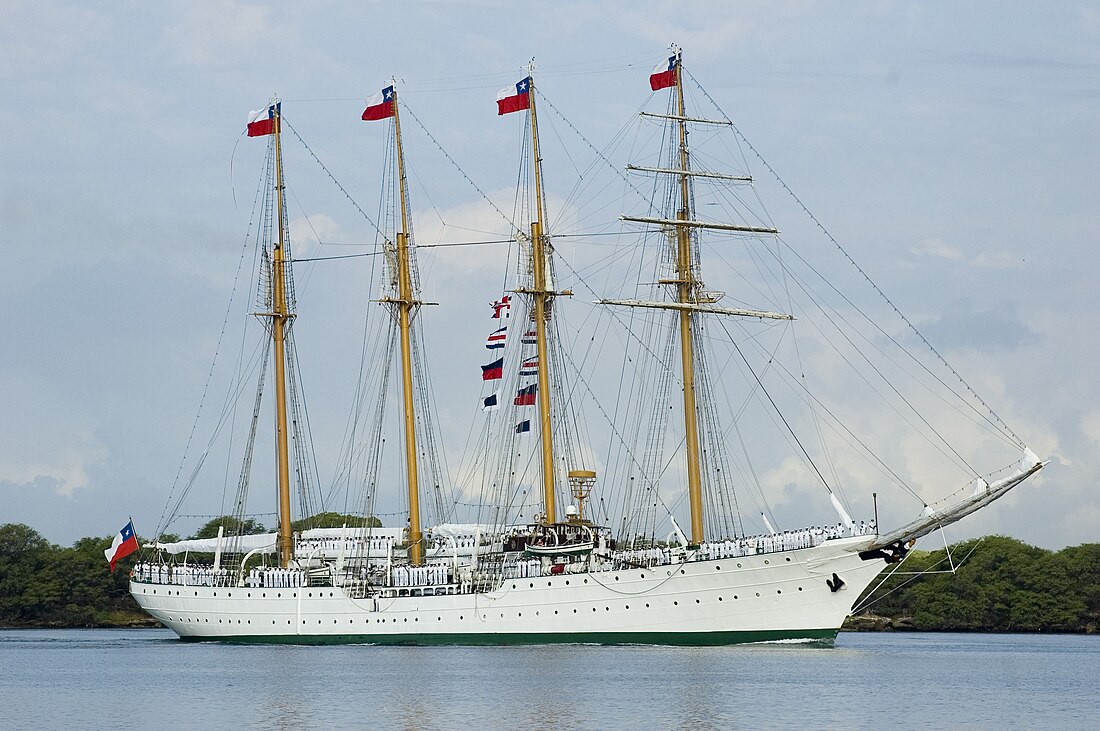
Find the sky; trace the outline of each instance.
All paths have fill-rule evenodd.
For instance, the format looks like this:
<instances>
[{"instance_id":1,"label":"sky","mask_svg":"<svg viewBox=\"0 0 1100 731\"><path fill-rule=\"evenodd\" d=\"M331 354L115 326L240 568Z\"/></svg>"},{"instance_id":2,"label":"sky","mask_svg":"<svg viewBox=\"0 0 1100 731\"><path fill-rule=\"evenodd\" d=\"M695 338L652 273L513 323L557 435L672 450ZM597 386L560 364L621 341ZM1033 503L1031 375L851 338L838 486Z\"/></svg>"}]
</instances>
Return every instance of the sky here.
<instances>
[{"instance_id":1,"label":"sky","mask_svg":"<svg viewBox=\"0 0 1100 731\"><path fill-rule=\"evenodd\" d=\"M1091 3L751 2L503 2L95 3L0 0L0 228L0 301L5 345L0 350L0 522L26 522L56 544L114 532L132 515L139 530L156 524L181 462L231 291L263 151L241 139L246 114L278 92L291 123L355 200L375 204L378 137L357 120L364 100L395 77L409 107L480 188L503 197L515 181L516 126L497 124L492 99L534 60L540 90L598 146L614 135L649 93L645 78L673 42L685 48L685 63L768 162L939 350L1048 465L1042 474L953 530L949 539L1000 532L1049 549L1100 540L1100 307L1095 280L1099 263L1100 9ZM409 125L418 203L457 227L476 195L416 125ZM498 271L479 259L440 256L422 262L426 288L457 301L453 323L484 302ZM347 200L319 183L304 184L291 204L292 230L334 241L355 241ZM344 321L321 314L357 288L317 267L301 278L299 328L309 321L316 341L345 339ZM317 379L315 421L329 419L332 441L339 438L347 397L336 358ZM458 454L468 413L446 402L439 413L444 440ZM447 350L451 328L438 328L432 348ZM315 163L300 151L287 164L302 171ZM435 385L465 389L444 371ZM335 447L319 447L323 475Z\"/></svg>"}]
</instances>

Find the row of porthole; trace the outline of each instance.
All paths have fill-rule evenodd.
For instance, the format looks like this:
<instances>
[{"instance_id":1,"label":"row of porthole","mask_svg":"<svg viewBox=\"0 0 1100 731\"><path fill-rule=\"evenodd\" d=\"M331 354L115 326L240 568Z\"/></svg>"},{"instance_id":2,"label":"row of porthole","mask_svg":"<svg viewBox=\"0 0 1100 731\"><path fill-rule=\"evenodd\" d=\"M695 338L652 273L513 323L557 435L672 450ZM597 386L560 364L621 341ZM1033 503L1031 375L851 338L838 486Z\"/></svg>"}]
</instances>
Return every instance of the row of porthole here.
<instances>
[{"instance_id":1,"label":"row of porthole","mask_svg":"<svg viewBox=\"0 0 1100 731\"><path fill-rule=\"evenodd\" d=\"M383 618L374 620L379 623L386 623L386 619ZM739 600L739 595L733 595L733 600ZM718 602L724 601L724 597L718 596ZM624 610L629 610L631 605L624 605ZM181 617L180 621L190 622L190 619L185 619ZM678 600L674 600L673 605L678 607ZM695 604L701 604L701 600L697 598ZM776 590L777 595L782 594L782 590ZM645 608L650 608L650 603L645 603ZM610 607L605 605L605 611L610 611ZM522 612L518 612L516 617L522 617ZM442 621L442 616L437 616L437 621ZM760 593L756 591L755 596L760 598ZM536 611L534 616L540 616L540 612ZM414 622L418 622L420 618L414 617ZM390 620L395 623L397 622L397 617ZM597 611L598 607L592 607L593 612ZM578 609L573 609L574 614L578 614ZM554 610L555 615L559 615L559 610ZM354 619L349 619L349 624L354 623ZM797 587L798 591L803 591L803 587ZM409 618L405 617L402 622L407 622ZM334 619L333 623L338 625L338 620ZM303 625L307 623L307 620L302 620ZM318 625L322 623L322 620L317 620ZM505 613L501 613L501 618L505 617ZM241 620L237 619L237 624L241 624ZM246 620L247 624L251 624L251 620ZM463 620L464 616L460 615L459 619ZM272 619L272 624L275 625L276 621ZM370 623L370 618L365 623ZM232 625L232 619L228 622ZM217 622L222 623L220 618ZM204 621L209 622L209 618ZM290 624L290 619L287 623Z\"/></svg>"}]
</instances>

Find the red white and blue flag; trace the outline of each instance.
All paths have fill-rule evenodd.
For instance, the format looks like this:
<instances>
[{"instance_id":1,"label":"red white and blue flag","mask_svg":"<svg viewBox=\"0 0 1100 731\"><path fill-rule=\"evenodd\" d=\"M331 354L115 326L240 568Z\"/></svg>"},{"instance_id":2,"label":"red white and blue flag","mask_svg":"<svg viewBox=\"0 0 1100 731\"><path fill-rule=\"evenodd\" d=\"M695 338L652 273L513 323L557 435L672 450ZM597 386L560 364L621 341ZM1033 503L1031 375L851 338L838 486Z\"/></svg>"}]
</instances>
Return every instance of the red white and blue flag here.
<instances>
[{"instance_id":1,"label":"red white and blue flag","mask_svg":"<svg viewBox=\"0 0 1100 731\"><path fill-rule=\"evenodd\" d=\"M110 562L110 569L113 574L115 565L120 559L137 551L139 547L135 532L131 520L115 535L110 548L104 551L105 557Z\"/></svg>"},{"instance_id":2,"label":"red white and blue flag","mask_svg":"<svg viewBox=\"0 0 1100 731\"><path fill-rule=\"evenodd\" d=\"M503 357L502 357L486 365L481 366L483 371L483 381L496 380L502 379L503 375Z\"/></svg>"},{"instance_id":3,"label":"red white and blue flag","mask_svg":"<svg viewBox=\"0 0 1100 731\"><path fill-rule=\"evenodd\" d=\"M537 332L534 330L529 330L521 337L521 343L529 345L536 344L537 340Z\"/></svg>"},{"instance_id":4,"label":"red white and blue flag","mask_svg":"<svg viewBox=\"0 0 1100 731\"><path fill-rule=\"evenodd\" d=\"M534 405L537 391L537 384L531 384L518 390L517 395L514 400L514 405L521 406Z\"/></svg>"},{"instance_id":5,"label":"red white and blue flag","mask_svg":"<svg viewBox=\"0 0 1100 731\"><path fill-rule=\"evenodd\" d=\"M490 304L493 309L492 319L500 319L502 315L506 318L510 315L510 295L503 295L502 299Z\"/></svg>"},{"instance_id":6,"label":"red white and blue flag","mask_svg":"<svg viewBox=\"0 0 1100 731\"><path fill-rule=\"evenodd\" d=\"M507 87L499 91L497 96L498 116L527 109L529 105L529 95L531 80L530 76L518 82L512 87Z\"/></svg>"},{"instance_id":7,"label":"red white and blue flag","mask_svg":"<svg viewBox=\"0 0 1100 731\"><path fill-rule=\"evenodd\" d=\"M537 375L538 371L538 357L534 356L523 361L520 367L519 374L521 376L530 376Z\"/></svg>"},{"instance_id":8,"label":"red white and blue flag","mask_svg":"<svg viewBox=\"0 0 1100 731\"><path fill-rule=\"evenodd\" d=\"M652 91L657 91L661 89L671 87L677 85L677 75L676 68L678 61L678 57L674 55L669 57L666 61L656 66L650 76L650 83Z\"/></svg>"},{"instance_id":9,"label":"red white and blue flag","mask_svg":"<svg viewBox=\"0 0 1100 731\"><path fill-rule=\"evenodd\" d=\"M504 348L506 343L507 333L507 325L495 331L488 336L486 344L486 348L490 350Z\"/></svg>"},{"instance_id":10,"label":"red white and blue flag","mask_svg":"<svg viewBox=\"0 0 1100 731\"><path fill-rule=\"evenodd\" d=\"M275 132L278 117L281 110L279 104L273 104L264 109L251 111L248 118L247 127L247 136L252 137L271 135Z\"/></svg>"},{"instance_id":11,"label":"red white and blue flag","mask_svg":"<svg viewBox=\"0 0 1100 731\"><path fill-rule=\"evenodd\" d=\"M366 103L367 106L362 115L362 120L367 121L374 121L384 119L395 116L395 93L394 86L390 85L368 99Z\"/></svg>"}]
</instances>

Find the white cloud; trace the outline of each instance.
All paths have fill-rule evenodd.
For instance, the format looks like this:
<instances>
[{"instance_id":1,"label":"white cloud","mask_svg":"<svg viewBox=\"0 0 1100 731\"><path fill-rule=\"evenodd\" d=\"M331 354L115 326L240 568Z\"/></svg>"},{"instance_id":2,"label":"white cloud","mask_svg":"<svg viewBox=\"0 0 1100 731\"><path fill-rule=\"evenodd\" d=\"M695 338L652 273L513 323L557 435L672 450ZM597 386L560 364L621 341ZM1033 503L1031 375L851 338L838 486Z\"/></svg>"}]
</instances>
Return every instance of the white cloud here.
<instances>
[{"instance_id":1,"label":"white cloud","mask_svg":"<svg viewBox=\"0 0 1100 731\"><path fill-rule=\"evenodd\" d=\"M1098 446L1100 446L1100 411L1092 411L1081 417L1080 426L1086 437Z\"/></svg>"},{"instance_id":2,"label":"white cloud","mask_svg":"<svg viewBox=\"0 0 1100 731\"><path fill-rule=\"evenodd\" d=\"M954 260L962 259L963 256L961 251L938 238L928 238L921 241L915 246L910 249L912 254L930 256Z\"/></svg>"}]
</instances>

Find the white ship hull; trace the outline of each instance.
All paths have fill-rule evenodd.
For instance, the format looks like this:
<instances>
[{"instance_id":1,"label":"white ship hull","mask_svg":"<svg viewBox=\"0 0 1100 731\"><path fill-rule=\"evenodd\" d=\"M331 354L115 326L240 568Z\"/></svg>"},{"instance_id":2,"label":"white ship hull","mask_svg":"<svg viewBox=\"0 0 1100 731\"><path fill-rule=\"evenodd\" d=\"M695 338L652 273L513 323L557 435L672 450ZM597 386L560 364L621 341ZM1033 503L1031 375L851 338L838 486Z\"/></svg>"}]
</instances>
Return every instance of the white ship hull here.
<instances>
[{"instance_id":1,"label":"white ship hull","mask_svg":"<svg viewBox=\"0 0 1100 731\"><path fill-rule=\"evenodd\" d=\"M339 587L264 588L191 586L131 582L131 592L141 608L185 639L272 643L497 644L575 642L677 644L721 644L785 640L832 640L862 591L884 567L882 560L862 560L857 553L872 542L872 536L829 541L813 548L634 569L510 579L492 592L427 596L351 598ZM845 582L837 592L827 582L836 574Z\"/></svg>"}]
</instances>

